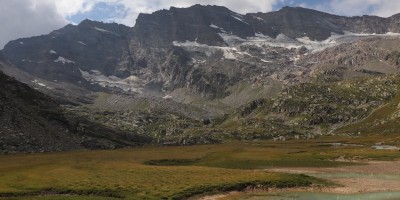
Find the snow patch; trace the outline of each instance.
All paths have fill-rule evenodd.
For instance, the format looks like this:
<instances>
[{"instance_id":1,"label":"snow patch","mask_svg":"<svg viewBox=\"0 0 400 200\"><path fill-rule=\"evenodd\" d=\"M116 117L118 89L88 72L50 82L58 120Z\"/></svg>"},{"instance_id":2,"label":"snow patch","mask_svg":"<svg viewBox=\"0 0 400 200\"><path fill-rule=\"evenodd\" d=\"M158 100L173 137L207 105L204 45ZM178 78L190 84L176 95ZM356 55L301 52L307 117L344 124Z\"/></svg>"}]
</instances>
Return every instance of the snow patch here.
<instances>
[{"instance_id":1,"label":"snow patch","mask_svg":"<svg viewBox=\"0 0 400 200\"><path fill-rule=\"evenodd\" d=\"M253 16L253 18L258 20L261 21L266 21L264 19L256 16Z\"/></svg>"},{"instance_id":2,"label":"snow patch","mask_svg":"<svg viewBox=\"0 0 400 200\"><path fill-rule=\"evenodd\" d=\"M172 99L172 96L171 95L167 95L162 98L166 100L168 99Z\"/></svg>"},{"instance_id":3,"label":"snow patch","mask_svg":"<svg viewBox=\"0 0 400 200\"><path fill-rule=\"evenodd\" d=\"M235 46L241 43L246 42L246 39L241 38L238 36L230 34L223 33L219 33L220 36L225 42L227 44L230 46Z\"/></svg>"},{"instance_id":4,"label":"snow patch","mask_svg":"<svg viewBox=\"0 0 400 200\"><path fill-rule=\"evenodd\" d=\"M248 25L250 24L248 23L244 20L242 16L238 15L235 15L237 16L232 15L233 18L239 21Z\"/></svg>"},{"instance_id":5,"label":"snow patch","mask_svg":"<svg viewBox=\"0 0 400 200\"><path fill-rule=\"evenodd\" d=\"M220 32L225 33L227 32L224 30L224 29L213 24L209 25L211 28L218 29Z\"/></svg>"},{"instance_id":6,"label":"snow patch","mask_svg":"<svg viewBox=\"0 0 400 200\"><path fill-rule=\"evenodd\" d=\"M82 45L87 46L84 42L80 41L77 42Z\"/></svg>"},{"instance_id":7,"label":"snow patch","mask_svg":"<svg viewBox=\"0 0 400 200\"><path fill-rule=\"evenodd\" d=\"M46 87L46 85L42 83L41 83L36 79L32 80L34 81L30 81L33 83L43 87Z\"/></svg>"},{"instance_id":8,"label":"snow patch","mask_svg":"<svg viewBox=\"0 0 400 200\"><path fill-rule=\"evenodd\" d=\"M174 41L173 44L175 46L182 47L189 51L195 52L196 51L204 52L208 57L210 57L218 52L222 51L225 59L237 59L235 55L236 52L237 54L237 49L233 47L225 47L213 46L209 46L205 44L200 44L195 41L193 42L189 41L183 42Z\"/></svg>"},{"instance_id":9,"label":"snow patch","mask_svg":"<svg viewBox=\"0 0 400 200\"><path fill-rule=\"evenodd\" d=\"M67 59L63 57L59 56L55 61L54 59L54 62L59 63L65 64L68 63L74 63L76 62Z\"/></svg>"},{"instance_id":10,"label":"snow patch","mask_svg":"<svg viewBox=\"0 0 400 200\"><path fill-rule=\"evenodd\" d=\"M269 39L273 39L271 37L267 36L260 32L256 32L255 35L256 37L260 38Z\"/></svg>"},{"instance_id":11,"label":"snow patch","mask_svg":"<svg viewBox=\"0 0 400 200\"><path fill-rule=\"evenodd\" d=\"M94 27L95 30L105 33L112 34L118 36L119 36L119 35L111 31L103 29L96 27Z\"/></svg>"},{"instance_id":12,"label":"snow patch","mask_svg":"<svg viewBox=\"0 0 400 200\"><path fill-rule=\"evenodd\" d=\"M223 29L213 24L212 24L208 26L212 27L211 28L219 29Z\"/></svg>"},{"instance_id":13,"label":"snow patch","mask_svg":"<svg viewBox=\"0 0 400 200\"><path fill-rule=\"evenodd\" d=\"M49 53L52 54L57 54L57 52L53 50L50 50Z\"/></svg>"},{"instance_id":14,"label":"snow patch","mask_svg":"<svg viewBox=\"0 0 400 200\"><path fill-rule=\"evenodd\" d=\"M204 63L207 61L205 60L198 60L194 58L192 58L192 62L193 64L200 63ZM212 55L207 55L210 56Z\"/></svg>"},{"instance_id":15,"label":"snow patch","mask_svg":"<svg viewBox=\"0 0 400 200\"><path fill-rule=\"evenodd\" d=\"M400 33L388 32L383 34L369 33L355 33L347 31L344 31L344 36L400 36Z\"/></svg>"},{"instance_id":16,"label":"snow patch","mask_svg":"<svg viewBox=\"0 0 400 200\"><path fill-rule=\"evenodd\" d=\"M269 61L264 59L260 59L262 62L267 63L273 63L275 61Z\"/></svg>"},{"instance_id":17,"label":"snow patch","mask_svg":"<svg viewBox=\"0 0 400 200\"><path fill-rule=\"evenodd\" d=\"M24 45L24 42L20 41L19 44Z\"/></svg>"},{"instance_id":18,"label":"snow patch","mask_svg":"<svg viewBox=\"0 0 400 200\"><path fill-rule=\"evenodd\" d=\"M116 88L118 88L126 92L137 92L141 93L142 86L141 88L141 86L143 82L140 78L135 76L131 76L125 79L122 79L118 77L114 76L107 76L103 75L100 71L95 70L91 70L88 72L81 69L80 70L83 78L88 81L92 84L97 84L103 87Z\"/></svg>"},{"instance_id":19,"label":"snow patch","mask_svg":"<svg viewBox=\"0 0 400 200\"><path fill-rule=\"evenodd\" d=\"M400 36L400 33L394 33L390 32L383 34L379 34L373 33L369 34L365 33L360 33L344 32L344 34L331 33L331 36L325 40L321 41L316 41L309 39L311 38L305 37L297 38L297 41L301 42L305 47L313 52L317 52L327 48L335 46L343 43L356 41L365 37L372 37L370 36L377 37L398 36Z\"/></svg>"},{"instance_id":20,"label":"snow patch","mask_svg":"<svg viewBox=\"0 0 400 200\"><path fill-rule=\"evenodd\" d=\"M400 33L388 32L385 34L383 35L390 36L400 36Z\"/></svg>"},{"instance_id":21,"label":"snow patch","mask_svg":"<svg viewBox=\"0 0 400 200\"><path fill-rule=\"evenodd\" d=\"M227 49L225 49L223 50L224 54L224 58L226 59L235 60L237 59L235 55L234 56L234 52Z\"/></svg>"},{"instance_id":22,"label":"snow patch","mask_svg":"<svg viewBox=\"0 0 400 200\"><path fill-rule=\"evenodd\" d=\"M44 84L40 82L36 79L35 79L32 81L31 82L38 86L43 87L50 90L53 88L49 87L48 87ZM40 88L36 88L34 89L38 89Z\"/></svg>"},{"instance_id":23,"label":"snow patch","mask_svg":"<svg viewBox=\"0 0 400 200\"><path fill-rule=\"evenodd\" d=\"M373 149L382 150L398 150L396 151L400 150L400 148L395 146L385 145L376 145L372 146Z\"/></svg>"},{"instance_id":24,"label":"snow patch","mask_svg":"<svg viewBox=\"0 0 400 200\"><path fill-rule=\"evenodd\" d=\"M172 42L176 46L180 46L189 51L196 52L204 52L209 57L218 52L223 52L223 59L239 59L243 56L249 53L237 51L237 47L245 45L254 46L264 48L267 46L291 49L297 49L303 47L307 48L311 54L343 43L355 41L367 36L371 36L376 37L380 36L391 37L400 37L400 33L373 34L357 34L346 32L343 34L332 33L330 37L325 40L321 41L312 40L308 37L302 37L294 39L290 38L284 34L280 34L275 38L270 37L259 32L257 32L254 37L242 38L236 35L225 33L219 33L220 36L229 47L211 46L200 44L195 41L193 42L189 41L183 42ZM291 58L293 62L299 60L300 56L295 56ZM265 60L260 60L263 62L268 63L271 61Z\"/></svg>"},{"instance_id":25,"label":"snow patch","mask_svg":"<svg viewBox=\"0 0 400 200\"><path fill-rule=\"evenodd\" d=\"M198 51L203 52L209 57L221 50L219 49L224 47L209 46L204 44L200 44L195 41L193 42L189 41L183 42L174 41L173 44L175 46L181 47L189 51L193 51L191 52Z\"/></svg>"},{"instance_id":26,"label":"snow patch","mask_svg":"<svg viewBox=\"0 0 400 200\"><path fill-rule=\"evenodd\" d=\"M305 47L312 53L324 50L324 49L348 42L352 42L369 36L378 37L400 37L400 33L394 33L390 32L383 34L370 34L345 32L343 35L335 33L332 33L330 37L322 41L318 41L312 40L308 37L302 37L295 39L290 38L283 34L279 34L276 38L272 38L261 33L257 32L254 37L249 37L245 39L239 37L235 35L224 33L219 34L224 41L231 47L242 45L252 45L260 47L266 46L287 48L288 49ZM293 58L294 61L298 58Z\"/></svg>"}]
</instances>

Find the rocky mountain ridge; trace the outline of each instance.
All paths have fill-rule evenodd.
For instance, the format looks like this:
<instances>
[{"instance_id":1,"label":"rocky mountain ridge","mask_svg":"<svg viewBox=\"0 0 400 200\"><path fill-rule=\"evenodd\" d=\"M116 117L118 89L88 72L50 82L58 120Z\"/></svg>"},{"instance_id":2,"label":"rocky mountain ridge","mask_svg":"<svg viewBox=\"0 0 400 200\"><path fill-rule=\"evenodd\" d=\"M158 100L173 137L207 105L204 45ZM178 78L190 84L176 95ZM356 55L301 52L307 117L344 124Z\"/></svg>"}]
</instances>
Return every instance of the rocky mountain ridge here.
<instances>
[{"instance_id":1,"label":"rocky mountain ridge","mask_svg":"<svg viewBox=\"0 0 400 200\"><path fill-rule=\"evenodd\" d=\"M172 8L148 14L140 14L134 27L85 20L78 25L70 25L46 35L12 41L0 52L0 59L4 64L0 68L5 73L56 99L65 106L64 112L104 125L112 130L119 129L142 141L164 144L188 144L220 142L227 138L240 139L275 139L312 138L319 134L333 133L336 128L366 117L373 110L397 95L398 78L394 74L399 73L400 51L400 31L399 14L385 19L375 16L343 17L303 8L286 7L278 11L267 13L252 13L241 15L223 7L194 5L188 8ZM111 135L119 142L125 139L119 132Z\"/></svg>"},{"instance_id":2,"label":"rocky mountain ridge","mask_svg":"<svg viewBox=\"0 0 400 200\"><path fill-rule=\"evenodd\" d=\"M116 91L139 93L156 92L161 96L180 88L188 88L191 92L207 98L219 98L229 96L228 88L241 82L244 77L261 78L253 75L261 73L276 77L292 76L298 71L281 74L282 69L291 71L295 60L302 55L290 48L305 47L303 54L309 51L319 50L342 43L340 40L357 40L365 36L359 34L381 34L400 31L397 14L387 19L372 16L352 17L343 17L303 8L286 7L278 11L267 13L251 13L244 15L235 13L224 7L195 5L188 8L172 8L155 12L151 14L140 14L134 27L130 28L122 25L97 22L86 20L76 26L70 25L44 36L16 40L8 43L2 51L6 59L19 69L50 82L66 82L93 91L118 90ZM230 74L218 72L209 67L213 64L247 68L257 65L259 69L252 72L250 76L242 76L240 71L235 70ZM279 56L281 51L278 47L284 47L287 55L284 63L275 61L280 60L268 51L276 51ZM215 73L218 76L208 76ZM193 76L198 73L202 76Z\"/></svg>"}]
</instances>

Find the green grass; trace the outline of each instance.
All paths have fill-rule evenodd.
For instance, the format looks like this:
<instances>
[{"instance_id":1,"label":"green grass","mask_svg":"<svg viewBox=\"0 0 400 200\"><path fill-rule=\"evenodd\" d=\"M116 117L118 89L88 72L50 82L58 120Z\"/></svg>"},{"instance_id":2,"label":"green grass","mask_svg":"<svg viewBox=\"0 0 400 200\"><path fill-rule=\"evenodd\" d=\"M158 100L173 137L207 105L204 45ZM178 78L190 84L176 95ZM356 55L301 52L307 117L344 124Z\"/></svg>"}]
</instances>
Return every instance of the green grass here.
<instances>
[{"instance_id":1,"label":"green grass","mask_svg":"<svg viewBox=\"0 0 400 200\"><path fill-rule=\"evenodd\" d=\"M398 137L398 133L400 133L400 114L398 118L396 115L400 112L400 95L399 91L396 96L385 104L373 111L369 116L364 119L352 124L343 127L335 131L338 134L344 134L348 133L353 134L367 135L375 140L382 142L386 142L390 143L395 142L399 142L400 138ZM381 137L384 135L386 137Z\"/></svg>"},{"instance_id":2,"label":"green grass","mask_svg":"<svg viewBox=\"0 0 400 200\"><path fill-rule=\"evenodd\" d=\"M218 145L203 145L183 147L157 147L151 146L142 148L101 151L84 151L0 156L0 196L13 199L180 199L199 194L236 190L262 185L264 187L285 187L308 186L312 184L326 184L326 182L308 176L266 172L262 170L253 170L274 167L335 167L353 164L348 162L337 162L333 160L340 156L351 158L357 157L385 160L390 160L400 158L399 152L374 150L368 147L334 147L325 144L332 141L328 138L320 141L254 142L250 143L240 142L234 142Z\"/></svg>"}]
</instances>

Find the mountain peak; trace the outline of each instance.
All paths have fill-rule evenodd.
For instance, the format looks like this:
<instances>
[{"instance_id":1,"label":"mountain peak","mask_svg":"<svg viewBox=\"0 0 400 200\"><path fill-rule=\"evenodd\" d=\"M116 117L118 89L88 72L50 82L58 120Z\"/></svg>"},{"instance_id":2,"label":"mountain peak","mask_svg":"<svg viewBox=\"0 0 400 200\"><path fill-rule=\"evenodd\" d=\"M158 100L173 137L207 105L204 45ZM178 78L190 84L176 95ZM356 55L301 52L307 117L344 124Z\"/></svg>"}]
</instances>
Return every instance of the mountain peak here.
<instances>
[{"instance_id":1,"label":"mountain peak","mask_svg":"<svg viewBox=\"0 0 400 200\"><path fill-rule=\"evenodd\" d=\"M312 9L298 6L298 7L285 6L281 8L278 12L287 12L304 13L315 13L325 15L333 15L328 13Z\"/></svg>"},{"instance_id":2,"label":"mountain peak","mask_svg":"<svg viewBox=\"0 0 400 200\"><path fill-rule=\"evenodd\" d=\"M105 23L101 21L96 21L88 19L86 19L82 21L77 25L80 27L85 26L83 27L94 26L102 26L106 24L117 24L115 23Z\"/></svg>"}]
</instances>

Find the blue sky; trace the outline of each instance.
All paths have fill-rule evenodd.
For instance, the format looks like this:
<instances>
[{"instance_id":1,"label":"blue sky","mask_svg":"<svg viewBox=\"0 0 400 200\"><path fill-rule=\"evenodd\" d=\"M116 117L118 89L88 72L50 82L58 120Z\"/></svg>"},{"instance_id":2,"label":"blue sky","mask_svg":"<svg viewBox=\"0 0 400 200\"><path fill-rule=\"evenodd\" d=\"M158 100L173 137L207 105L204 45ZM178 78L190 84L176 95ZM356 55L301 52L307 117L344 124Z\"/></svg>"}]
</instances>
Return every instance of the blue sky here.
<instances>
[{"instance_id":1,"label":"blue sky","mask_svg":"<svg viewBox=\"0 0 400 200\"><path fill-rule=\"evenodd\" d=\"M76 24L86 19L89 19L99 21L104 21L109 22L115 19L123 18L127 15L125 6L122 4L113 4L101 2L94 5L91 11L87 12L79 13L76 14L71 16L67 16L67 20Z\"/></svg>"},{"instance_id":2,"label":"blue sky","mask_svg":"<svg viewBox=\"0 0 400 200\"><path fill-rule=\"evenodd\" d=\"M162 9L167 9L172 6L177 7L188 7L197 3L219 5L227 7L232 10L239 13L260 12L268 12L279 9L284 6L301 6L339 15L351 16L360 15L374 15L387 17L400 12L400 0L0 0L0 18L2 26L0 30L0 50L8 41L20 38L46 34L52 31L60 28L70 23L77 24L86 18L100 21L121 23L130 26L134 26L137 17L139 13L150 13Z\"/></svg>"}]
</instances>

